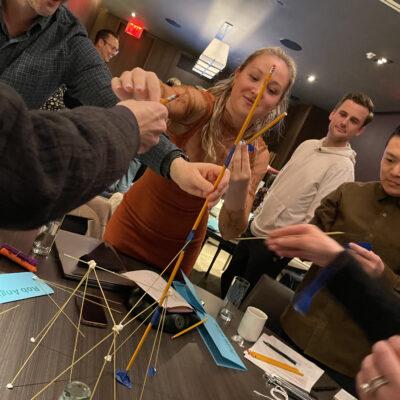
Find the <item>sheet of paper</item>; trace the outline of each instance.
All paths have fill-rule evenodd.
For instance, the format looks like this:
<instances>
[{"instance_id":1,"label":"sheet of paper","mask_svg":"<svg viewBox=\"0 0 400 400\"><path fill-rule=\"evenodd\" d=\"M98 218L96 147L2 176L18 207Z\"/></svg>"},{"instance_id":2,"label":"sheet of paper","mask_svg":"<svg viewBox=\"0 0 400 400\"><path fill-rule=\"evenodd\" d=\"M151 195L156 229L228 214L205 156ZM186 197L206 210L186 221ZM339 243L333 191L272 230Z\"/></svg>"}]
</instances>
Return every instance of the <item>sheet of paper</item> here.
<instances>
[{"instance_id":1,"label":"sheet of paper","mask_svg":"<svg viewBox=\"0 0 400 400\"><path fill-rule=\"evenodd\" d=\"M52 294L55 292L48 285L38 279L34 279L35 275L31 272L22 272L18 273L0 274L0 303L6 303L24 299L41 296L48 294Z\"/></svg>"},{"instance_id":2,"label":"sheet of paper","mask_svg":"<svg viewBox=\"0 0 400 400\"><path fill-rule=\"evenodd\" d=\"M356 398L347 392L343 389L342 389L337 393L335 394L333 399L336 400L357 400Z\"/></svg>"},{"instance_id":3,"label":"sheet of paper","mask_svg":"<svg viewBox=\"0 0 400 400\"><path fill-rule=\"evenodd\" d=\"M264 333L250 349L250 350L297 368L304 376L299 375L257 359L245 352L245 357L265 371L279 376L299 387L305 390L309 393L316 382L321 376L324 371L320 368L302 356L275 337ZM264 344L263 341L264 341L269 343L296 361L296 365L293 364L285 358Z\"/></svg>"},{"instance_id":4,"label":"sheet of paper","mask_svg":"<svg viewBox=\"0 0 400 400\"><path fill-rule=\"evenodd\" d=\"M209 319L197 328L203 340L217 365L244 371L247 369L241 359L220 327L214 318L207 314L204 309L192 284L184 274L185 284L178 282L174 282L174 286L195 308L200 320L207 318Z\"/></svg>"},{"instance_id":5,"label":"sheet of paper","mask_svg":"<svg viewBox=\"0 0 400 400\"><path fill-rule=\"evenodd\" d=\"M165 287L166 287L167 283L158 273L152 271L146 270L139 270L135 271L130 271L123 274L133 281L153 298L153 299L158 301L161 297ZM175 290L171 287L167 302L167 311L184 312L190 312L194 310L187 301Z\"/></svg>"}]
</instances>

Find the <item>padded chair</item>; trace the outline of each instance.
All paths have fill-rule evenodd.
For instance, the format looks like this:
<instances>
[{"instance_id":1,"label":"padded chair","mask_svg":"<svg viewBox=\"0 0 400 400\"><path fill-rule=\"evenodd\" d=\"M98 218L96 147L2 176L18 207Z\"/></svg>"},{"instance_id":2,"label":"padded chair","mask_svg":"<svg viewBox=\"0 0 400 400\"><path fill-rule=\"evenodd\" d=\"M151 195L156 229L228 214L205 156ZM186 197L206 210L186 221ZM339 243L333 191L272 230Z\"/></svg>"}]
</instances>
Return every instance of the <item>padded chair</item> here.
<instances>
[{"instance_id":1,"label":"padded chair","mask_svg":"<svg viewBox=\"0 0 400 400\"><path fill-rule=\"evenodd\" d=\"M81 234L98 239L102 239L106 226L113 212L121 200L123 195L119 193L115 193L109 200L100 196L96 196L88 202L73 210L68 213L61 228L76 233Z\"/></svg>"},{"instance_id":2,"label":"padded chair","mask_svg":"<svg viewBox=\"0 0 400 400\"><path fill-rule=\"evenodd\" d=\"M294 291L265 274L264 273L244 300L240 307L242 311L246 310L248 306L253 306L260 309L265 312L268 316L266 324L267 328L277 333L281 332L280 317L286 307L291 301Z\"/></svg>"}]
</instances>

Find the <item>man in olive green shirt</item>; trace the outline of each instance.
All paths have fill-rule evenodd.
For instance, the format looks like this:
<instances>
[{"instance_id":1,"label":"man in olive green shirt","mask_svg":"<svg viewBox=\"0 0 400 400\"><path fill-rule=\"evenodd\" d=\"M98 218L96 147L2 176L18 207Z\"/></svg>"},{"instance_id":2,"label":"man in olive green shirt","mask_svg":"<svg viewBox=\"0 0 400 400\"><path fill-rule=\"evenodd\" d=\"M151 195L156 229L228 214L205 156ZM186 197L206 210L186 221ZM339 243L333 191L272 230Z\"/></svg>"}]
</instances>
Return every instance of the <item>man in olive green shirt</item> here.
<instances>
[{"instance_id":1,"label":"man in olive green shirt","mask_svg":"<svg viewBox=\"0 0 400 400\"><path fill-rule=\"evenodd\" d=\"M369 242L372 246L372 251L367 251L359 246L352 244L351 251L368 268L373 270L373 274L391 291L397 295L400 293L400 204L400 125L388 141L381 163L380 182L361 183L357 182L345 183L325 198L317 209L311 222L326 232L331 231L341 231L345 234L335 237L340 244L351 242ZM283 314L281 320L283 329L290 339L308 355L334 370L349 377L354 377L360 368L361 361L371 350L371 346L362 330L351 319L342 305L323 288L313 298L311 307L307 315L301 315L290 305ZM321 267L313 265L298 288L299 292L321 272ZM363 293L356 293L358 297Z\"/></svg>"}]
</instances>

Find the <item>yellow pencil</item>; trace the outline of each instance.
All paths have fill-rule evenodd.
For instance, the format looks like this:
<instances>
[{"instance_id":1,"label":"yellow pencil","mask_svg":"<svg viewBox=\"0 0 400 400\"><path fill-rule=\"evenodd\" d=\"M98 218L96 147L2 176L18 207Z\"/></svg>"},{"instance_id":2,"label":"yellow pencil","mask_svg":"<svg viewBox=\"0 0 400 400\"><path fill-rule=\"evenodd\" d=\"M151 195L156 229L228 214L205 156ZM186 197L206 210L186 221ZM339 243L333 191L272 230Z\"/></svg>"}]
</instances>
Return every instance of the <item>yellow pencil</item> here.
<instances>
[{"instance_id":1,"label":"yellow pencil","mask_svg":"<svg viewBox=\"0 0 400 400\"><path fill-rule=\"evenodd\" d=\"M283 118L287 116L287 113L285 112L284 111L281 115L276 118L270 123L263 128L246 141L246 144L250 144L252 142L269 129L275 125Z\"/></svg>"},{"instance_id":2,"label":"yellow pencil","mask_svg":"<svg viewBox=\"0 0 400 400\"><path fill-rule=\"evenodd\" d=\"M202 320L189 327L178 333L173 336L171 336L171 339L174 339L189 331L202 324L208 320L208 318L206 318Z\"/></svg>"},{"instance_id":3,"label":"yellow pencil","mask_svg":"<svg viewBox=\"0 0 400 400\"><path fill-rule=\"evenodd\" d=\"M289 371L290 372L300 375L300 376L304 376L297 368L290 366L286 364L273 359L258 353L250 350L247 350L248 354L257 359L270 364Z\"/></svg>"},{"instance_id":4,"label":"yellow pencil","mask_svg":"<svg viewBox=\"0 0 400 400\"><path fill-rule=\"evenodd\" d=\"M166 98L160 100L160 103L164 105L165 105L179 97L179 94L175 94L173 95L172 95Z\"/></svg>"}]
</instances>

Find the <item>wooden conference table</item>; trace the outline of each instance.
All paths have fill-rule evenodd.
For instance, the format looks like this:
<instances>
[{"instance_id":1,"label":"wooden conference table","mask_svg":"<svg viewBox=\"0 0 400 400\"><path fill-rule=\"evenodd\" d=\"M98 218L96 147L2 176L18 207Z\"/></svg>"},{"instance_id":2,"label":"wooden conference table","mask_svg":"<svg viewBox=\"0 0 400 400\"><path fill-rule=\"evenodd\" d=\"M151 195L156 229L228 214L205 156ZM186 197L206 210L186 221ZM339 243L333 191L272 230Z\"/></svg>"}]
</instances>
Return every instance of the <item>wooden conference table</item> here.
<instances>
[{"instance_id":1,"label":"wooden conference table","mask_svg":"<svg viewBox=\"0 0 400 400\"><path fill-rule=\"evenodd\" d=\"M12 380L36 344L30 343L30 338L37 335L56 312L56 308L46 295L17 302L0 305L0 312L16 304L21 306L0 316L0 324L1 334L0 349L2 361L0 365L0 399L5 400L21 400L30 399L35 395L50 381L71 364L75 338L75 330L65 317L60 317L15 381L13 390L6 389L6 385ZM248 370L244 372L217 366L197 331L193 331L171 341L168 334L163 334L157 365L156 376L148 377L143 396L143 400L206 400L251 399L253 389L265 394L265 386L261 370L243 357L240 349L236 347ZM146 373L156 330L152 329L129 373L133 386L132 390L117 384L117 399L139 399ZM105 356L112 341L108 340L75 366L73 372L73 380L80 380L86 383L93 389ZM64 279L57 254L54 248L48 257L39 257L38 274L41 278L62 284L71 288L76 288L76 282ZM28 254L36 232L15 232L0 230L0 244L7 243ZM113 362L107 364L93 399L109 400L113 399ZM82 326L82 331L87 337L79 340L78 354L81 355L101 340L111 330ZM136 334L118 353L116 358L117 368L124 370L144 330L143 326ZM69 371L40 395L38 399L57 400L69 378ZM221 300L203 289L197 288L199 296L205 303L206 312L215 317L221 305ZM0 273L22 272L21 268L4 257L0 257ZM234 335L242 314L239 310L231 323L222 327L228 338ZM75 305L75 301L71 301L65 310L74 321L78 322L78 311ZM60 306L66 301L68 294L55 288L55 293L51 296ZM327 376L323 374L318 385L325 386L338 386ZM127 337L139 323L135 321L120 333L122 338ZM320 400L331 399L334 392L320 392L314 396ZM122 299L119 293L107 291L107 297L116 300ZM114 314L117 322L125 315L126 307L119 305L124 314ZM79 235L77 244L89 239ZM91 293L98 293L97 289L90 288Z\"/></svg>"}]
</instances>

